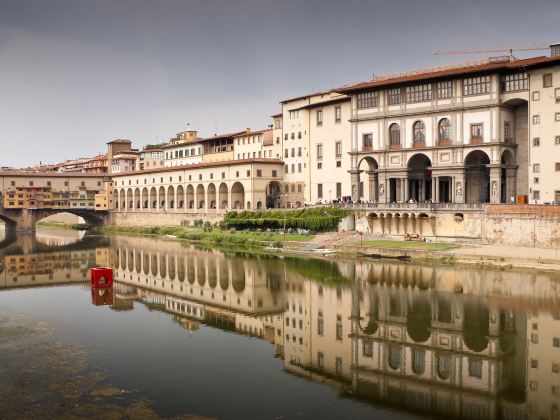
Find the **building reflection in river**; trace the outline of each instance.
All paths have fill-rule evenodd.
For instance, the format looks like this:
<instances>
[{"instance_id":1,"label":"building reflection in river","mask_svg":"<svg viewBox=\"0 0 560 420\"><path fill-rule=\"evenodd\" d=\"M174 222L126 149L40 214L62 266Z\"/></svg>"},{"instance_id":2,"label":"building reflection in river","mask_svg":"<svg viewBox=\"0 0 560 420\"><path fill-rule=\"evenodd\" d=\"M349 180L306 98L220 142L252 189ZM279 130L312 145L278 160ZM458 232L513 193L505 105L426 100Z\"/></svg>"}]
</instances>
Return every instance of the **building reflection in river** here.
<instances>
[{"instance_id":1,"label":"building reflection in river","mask_svg":"<svg viewBox=\"0 0 560 420\"><path fill-rule=\"evenodd\" d=\"M117 238L112 249L118 293L173 314L173 319L189 330L196 330L201 323L268 340L274 345L278 356L284 358L285 371L337 387L346 395L418 413L461 418L557 419L560 379L560 317L549 312L556 310L560 315L560 306L556 300L557 280L551 275L434 267L347 261L334 262L248 258L226 255L218 251L192 248L186 250L177 244L138 239ZM449 293L445 290L456 289L459 282L465 293ZM478 289L479 295L467 293Z\"/></svg>"},{"instance_id":2,"label":"building reflection in river","mask_svg":"<svg viewBox=\"0 0 560 420\"><path fill-rule=\"evenodd\" d=\"M113 265L116 283L112 295L92 298L95 304L109 304L114 311L131 311L136 301L153 310L169 313L172 320L187 330L194 331L205 325L265 340L274 345L276 355L284 360L284 371L337 388L341 395L412 412L454 418L559 419L560 379L560 325L559 280L554 274L513 272L439 266L427 266L347 260L332 261L255 256L249 257L144 238L115 237L109 247L44 252L6 253L3 257L0 278L4 288L47 285L89 281L89 268L95 265Z\"/></svg>"}]
</instances>

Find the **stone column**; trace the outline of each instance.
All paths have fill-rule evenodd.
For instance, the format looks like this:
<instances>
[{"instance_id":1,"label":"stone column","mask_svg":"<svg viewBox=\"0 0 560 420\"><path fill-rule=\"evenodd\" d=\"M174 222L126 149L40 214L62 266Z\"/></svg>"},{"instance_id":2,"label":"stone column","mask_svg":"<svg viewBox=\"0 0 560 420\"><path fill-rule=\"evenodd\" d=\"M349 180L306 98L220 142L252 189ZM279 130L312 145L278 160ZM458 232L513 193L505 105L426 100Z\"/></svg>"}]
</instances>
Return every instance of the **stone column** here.
<instances>
[{"instance_id":1,"label":"stone column","mask_svg":"<svg viewBox=\"0 0 560 420\"><path fill-rule=\"evenodd\" d=\"M438 202L440 201L439 186L439 182L440 178L439 176L432 179L436 182L434 182L434 187L435 192L434 197L431 201Z\"/></svg>"},{"instance_id":2,"label":"stone column","mask_svg":"<svg viewBox=\"0 0 560 420\"><path fill-rule=\"evenodd\" d=\"M432 177L431 192L431 196L432 202L436 203L437 201L436 196L437 198L437 192L436 187L437 181L437 177L433 176Z\"/></svg>"},{"instance_id":3,"label":"stone column","mask_svg":"<svg viewBox=\"0 0 560 420\"><path fill-rule=\"evenodd\" d=\"M353 201L355 202L359 200L360 173L361 171L357 169L352 169L349 171L351 175L351 196Z\"/></svg>"},{"instance_id":4,"label":"stone column","mask_svg":"<svg viewBox=\"0 0 560 420\"><path fill-rule=\"evenodd\" d=\"M407 202L409 199L409 181L408 177L405 177L404 180L404 200L402 201Z\"/></svg>"},{"instance_id":5,"label":"stone column","mask_svg":"<svg viewBox=\"0 0 560 420\"><path fill-rule=\"evenodd\" d=\"M385 173L380 173L378 177L379 179L378 189L379 203L386 203L388 202L387 195L388 197L387 178Z\"/></svg>"},{"instance_id":6,"label":"stone column","mask_svg":"<svg viewBox=\"0 0 560 420\"><path fill-rule=\"evenodd\" d=\"M517 202L516 179L516 174L517 172L515 168L509 168L507 169L506 170L506 198L507 202L511 204L511 197L515 197L515 202Z\"/></svg>"},{"instance_id":7,"label":"stone column","mask_svg":"<svg viewBox=\"0 0 560 420\"><path fill-rule=\"evenodd\" d=\"M499 165L497 166L490 166L490 203L500 203L500 197L501 175L501 169Z\"/></svg>"}]
</instances>

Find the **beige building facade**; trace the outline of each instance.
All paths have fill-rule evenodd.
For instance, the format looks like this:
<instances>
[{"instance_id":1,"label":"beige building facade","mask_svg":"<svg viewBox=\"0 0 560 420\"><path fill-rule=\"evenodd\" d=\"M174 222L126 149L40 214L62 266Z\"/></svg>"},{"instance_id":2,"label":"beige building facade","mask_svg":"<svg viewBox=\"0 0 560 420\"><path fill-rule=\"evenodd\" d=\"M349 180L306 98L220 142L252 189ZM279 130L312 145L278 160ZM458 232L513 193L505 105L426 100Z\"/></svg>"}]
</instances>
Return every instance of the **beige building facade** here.
<instances>
[{"instance_id":1,"label":"beige building facade","mask_svg":"<svg viewBox=\"0 0 560 420\"><path fill-rule=\"evenodd\" d=\"M385 77L339 89L352 97L351 122L352 126L351 175L352 197L357 200L393 203L410 201L421 202L485 203L528 202L530 195L528 166L531 159L529 155L529 138L536 134L532 127L539 125L539 114L535 114L529 96L534 78L538 87L542 77L540 73L556 73L560 57L552 56L518 60L508 57L472 65ZM553 110L556 105L547 104L548 113L545 137L551 142L554 135ZM536 164L548 168L555 168L555 163L551 161ZM548 179L554 184L553 171L547 170Z\"/></svg>"}]
</instances>

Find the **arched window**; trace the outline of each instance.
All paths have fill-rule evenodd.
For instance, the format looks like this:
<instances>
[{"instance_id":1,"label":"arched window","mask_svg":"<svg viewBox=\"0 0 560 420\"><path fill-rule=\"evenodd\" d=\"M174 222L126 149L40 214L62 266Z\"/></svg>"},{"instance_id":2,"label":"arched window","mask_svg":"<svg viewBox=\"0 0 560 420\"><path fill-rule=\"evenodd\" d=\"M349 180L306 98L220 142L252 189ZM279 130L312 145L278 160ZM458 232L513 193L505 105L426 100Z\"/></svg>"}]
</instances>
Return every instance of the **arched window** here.
<instances>
[{"instance_id":1,"label":"arched window","mask_svg":"<svg viewBox=\"0 0 560 420\"><path fill-rule=\"evenodd\" d=\"M415 374L423 374L425 371L425 350L415 349L412 352L412 369Z\"/></svg>"},{"instance_id":2,"label":"arched window","mask_svg":"<svg viewBox=\"0 0 560 420\"><path fill-rule=\"evenodd\" d=\"M438 141L440 145L444 145L448 143L450 140L450 135L451 125L450 121L446 118L444 118L439 121L438 126Z\"/></svg>"},{"instance_id":3,"label":"arched window","mask_svg":"<svg viewBox=\"0 0 560 420\"><path fill-rule=\"evenodd\" d=\"M415 146L420 145L425 145L425 124L421 121L416 121L413 126L413 143Z\"/></svg>"},{"instance_id":4,"label":"arched window","mask_svg":"<svg viewBox=\"0 0 560 420\"><path fill-rule=\"evenodd\" d=\"M285 193L289 193L289 186L287 185L285 185Z\"/></svg>"},{"instance_id":5,"label":"arched window","mask_svg":"<svg viewBox=\"0 0 560 420\"><path fill-rule=\"evenodd\" d=\"M451 373L451 358L449 355L445 354L439 354L437 357L437 373L440 378L444 380L448 379L450 377Z\"/></svg>"},{"instance_id":6,"label":"arched window","mask_svg":"<svg viewBox=\"0 0 560 420\"><path fill-rule=\"evenodd\" d=\"M295 192L295 184L292 184L291 187L291 192Z\"/></svg>"},{"instance_id":7,"label":"arched window","mask_svg":"<svg viewBox=\"0 0 560 420\"><path fill-rule=\"evenodd\" d=\"M400 368L401 362L401 349L400 347L395 345L391 345L389 349L389 358L388 362L391 369L396 370Z\"/></svg>"},{"instance_id":8,"label":"arched window","mask_svg":"<svg viewBox=\"0 0 560 420\"><path fill-rule=\"evenodd\" d=\"M390 125L389 130L389 140L390 148L396 148L400 147L400 128L399 124L395 123L394 123Z\"/></svg>"}]
</instances>

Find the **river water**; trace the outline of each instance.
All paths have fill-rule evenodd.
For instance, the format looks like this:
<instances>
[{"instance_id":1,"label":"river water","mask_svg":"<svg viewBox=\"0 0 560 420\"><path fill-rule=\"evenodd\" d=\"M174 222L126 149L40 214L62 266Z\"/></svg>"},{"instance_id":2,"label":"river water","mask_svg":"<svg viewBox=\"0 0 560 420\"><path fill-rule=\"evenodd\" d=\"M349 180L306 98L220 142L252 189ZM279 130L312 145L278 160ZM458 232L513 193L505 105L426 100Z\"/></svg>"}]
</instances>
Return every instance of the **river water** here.
<instances>
[{"instance_id":1,"label":"river water","mask_svg":"<svg viewBox=\"0 0 560 420\"><path fill-rule=\"evenodd\" d=\"M42 229L34 236L7 236L0 243L0 418L102 418L335 419L428 417L474 419L560 419L560 285L559 274L373 261L364 259L280 257L229 249L218 250L174 241L122 236L104 237L57 229ZM100 265L114 268L115 283L113 289L91 290L89 284L89 268Z\"/></svg>"}]
</instances>

